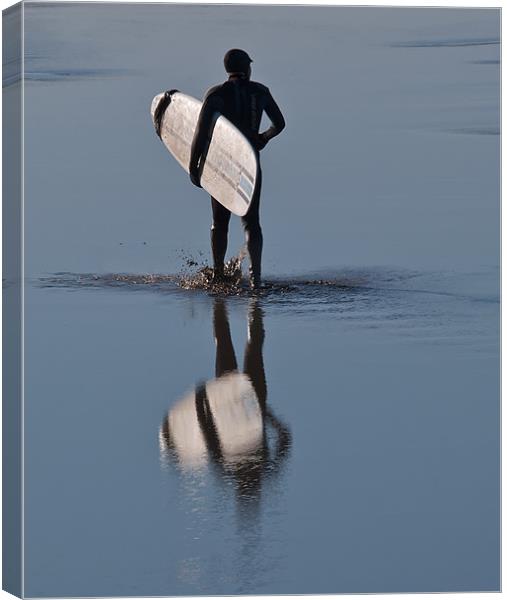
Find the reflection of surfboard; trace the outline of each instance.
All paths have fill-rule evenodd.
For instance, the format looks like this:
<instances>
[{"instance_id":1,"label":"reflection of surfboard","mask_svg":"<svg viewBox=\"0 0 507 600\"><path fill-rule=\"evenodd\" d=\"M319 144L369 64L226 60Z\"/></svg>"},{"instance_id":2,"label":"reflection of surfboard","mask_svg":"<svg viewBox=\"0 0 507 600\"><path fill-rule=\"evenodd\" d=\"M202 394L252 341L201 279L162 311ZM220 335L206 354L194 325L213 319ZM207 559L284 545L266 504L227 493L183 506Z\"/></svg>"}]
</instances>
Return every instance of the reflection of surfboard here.
<instances>
[{"instance_id":1,"label":"reflection of surfboard","mask_svg":"<svg viewBox=\"0 0 507 600\"><path fill-rule=\"evenodd\" d=\"M206 384L205 388L213 425L216 431L223 459L226 463L236 463L257 450L262 443L263 424L259 403L250 379L246 375L235 372L227 374ZM176 403L170 411L168 417L168 431L172 445L183 469L192 469L204 466L208 458L208 448L204 432L198 420L196 405L196 394L194 390Z\"/></svg>"},{"instance_id":2,"label":"reflection of surfboard","mask_svg":"<svg viewBox=\"0 0 507 600\"><path fill-rule=\"evenodd\" d=\"M219 116L216 122L201 176L201 185L207 192L233 213L243 217L247 212L255 190L258 163L256 154L246 137L231 123L224 116ZM189 171L190 150L202 103L194 98L178 92L174 92L161 120L160 137L171 153L185 170ZM159 93L153 100L151 110L152 120L158 105L165 95Z\"/></svg>"}]
</instances>

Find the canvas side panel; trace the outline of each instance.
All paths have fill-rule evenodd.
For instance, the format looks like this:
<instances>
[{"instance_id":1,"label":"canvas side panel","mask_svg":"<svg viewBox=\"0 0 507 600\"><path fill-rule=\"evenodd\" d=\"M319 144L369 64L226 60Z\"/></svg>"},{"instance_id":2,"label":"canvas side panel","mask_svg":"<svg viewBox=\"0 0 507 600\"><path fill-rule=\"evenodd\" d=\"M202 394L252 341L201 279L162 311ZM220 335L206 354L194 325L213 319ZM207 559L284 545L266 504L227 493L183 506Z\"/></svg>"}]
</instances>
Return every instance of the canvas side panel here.
<instances>
[{"instance_id":1,"label":"canvas side panel","mask_svg":"<svg viewBox=\"0 0 507 600\"><path fill-rule=\"evenodd\" d=\"M22 336L21 313L22 293L21 289L22 265L21 245L22 241L22 27L22 5L18 4L2 12L3 40L3 185L3 334L2 340L3 352L3 567L3 589L17 596L22 595L22 467L21 438L22 416Z\"/></svg>"}]
</instances>

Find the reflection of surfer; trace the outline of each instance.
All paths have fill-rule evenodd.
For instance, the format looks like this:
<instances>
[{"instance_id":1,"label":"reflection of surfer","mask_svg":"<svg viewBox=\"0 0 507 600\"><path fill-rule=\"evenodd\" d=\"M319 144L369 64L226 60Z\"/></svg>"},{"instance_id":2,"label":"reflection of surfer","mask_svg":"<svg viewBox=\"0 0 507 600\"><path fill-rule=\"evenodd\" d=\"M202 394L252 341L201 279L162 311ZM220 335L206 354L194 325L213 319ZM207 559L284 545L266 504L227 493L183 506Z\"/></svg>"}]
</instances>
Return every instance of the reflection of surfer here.
<instances>
[{"instance_id":1,"label":"reflection of surfer","mask_svg":"<svg viewBox=\"0 0 507 600\"><path fill-rule=\"evenodd\" d=\"M258 83L250 81L252 60L245 51L233 48L227 52L224 58L224 67L230 78L223 84L213 87L206 94L201 111L192 146L189 169L191 181L196 185L200 185L200 175L205 147L216 113L222 114L235 125L247 138L258 153L263 149L270 140L281 132L285 126L284 118L268 88ZM259 287L261 280L262 232L259 220L259 206L262 174L259 166L256 190L247 214L242 219L250 261L250 282L252 287ZM214 275L218 278L223 275L229 224L231 213L212 197L213 222L211 232L211 242L214 266ZM262 115L265 110L273 125L263 133L259 133Z\"/></svg>"},{"instance_id":2,"label":"reflection of surfer","mask_svg":"<svg viewBox=\"0 0 507 600\"><path fill-rule=\"evenodd\" d=\"M258 505L263 480L276 474L287 457L291 441L290 431L273 413L267 404L267 389L262 352L264 337L263 316L261 308L254 299L250 306L248 324L248 336L244 360L244 373L239 373L232 341L225 301L217 298L214 305L214 331L216 346L216 379L197 385L195 391L178 402L170 411L162 426L162 439L170 451L169 455L176 459L183 471L199 468L210 462L222 478L234 481L240 509L251 508ZM274 441L268 444L268 425L274 433Z\"/></svg>"}]
</instances>

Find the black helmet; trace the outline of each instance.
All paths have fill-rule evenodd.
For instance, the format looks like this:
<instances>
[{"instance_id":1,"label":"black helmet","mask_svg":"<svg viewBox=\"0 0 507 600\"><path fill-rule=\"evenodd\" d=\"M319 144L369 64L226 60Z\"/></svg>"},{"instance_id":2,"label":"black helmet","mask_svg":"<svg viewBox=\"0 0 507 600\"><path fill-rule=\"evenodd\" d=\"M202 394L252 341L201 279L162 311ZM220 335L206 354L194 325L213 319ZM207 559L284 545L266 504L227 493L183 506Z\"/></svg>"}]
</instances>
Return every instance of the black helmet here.
<instances>
[{"instance_id":1,"label":"black helmet","mask_svg":"<svg viewBox=\"0 0 507 600\"><path fill-rule=\"evenodd\" d=\"M253 61L249 56L244 50L238 49L231 49L225 54L224 59L224 66L227 73L246 72L250 63Z\"/></svg>"}]
</instances>

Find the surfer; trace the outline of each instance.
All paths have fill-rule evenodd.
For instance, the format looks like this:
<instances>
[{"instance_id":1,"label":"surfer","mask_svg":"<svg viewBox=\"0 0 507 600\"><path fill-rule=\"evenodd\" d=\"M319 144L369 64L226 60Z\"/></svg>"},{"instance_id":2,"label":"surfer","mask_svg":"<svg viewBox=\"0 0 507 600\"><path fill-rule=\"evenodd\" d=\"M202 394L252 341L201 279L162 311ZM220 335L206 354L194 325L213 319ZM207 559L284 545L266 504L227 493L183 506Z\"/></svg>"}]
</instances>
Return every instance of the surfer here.
<instances>
[{"instance_id":1,"label":"surfer","mask_svg":"<svg viewBox=\"0 0 507 600\"><path fill-rule=\"evenodd\" d=\"M231 49L225 54L224 65L229 77L225 83L213 87L206 93L192 144L189 172L192 183L200 187L201 159L204 153L210 130L216 120L216 113L222 114L238 128L251 143L258 154L271 139L280 133L285 128L285 119L267 87L259 83L251 81L251 59L245 51L238 49ZM242 219L250 262L250 286L257 289L261 283L261 262L263 239L259 218L259 209L262 174L259 165L259 170L256 189L248 212ZM220 279L223 275L231 212L211 197L213 221L211 231L211 244L214 268L214 279ZM259 130L264 110L272 123L271 127L260 134Z\"/></svg>"}]
</instances>

